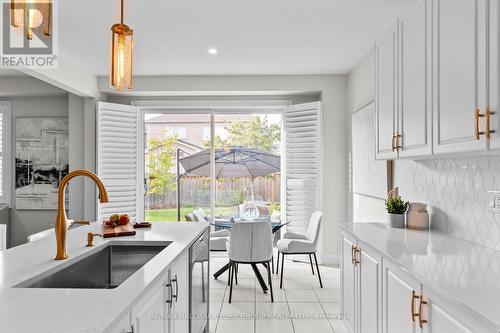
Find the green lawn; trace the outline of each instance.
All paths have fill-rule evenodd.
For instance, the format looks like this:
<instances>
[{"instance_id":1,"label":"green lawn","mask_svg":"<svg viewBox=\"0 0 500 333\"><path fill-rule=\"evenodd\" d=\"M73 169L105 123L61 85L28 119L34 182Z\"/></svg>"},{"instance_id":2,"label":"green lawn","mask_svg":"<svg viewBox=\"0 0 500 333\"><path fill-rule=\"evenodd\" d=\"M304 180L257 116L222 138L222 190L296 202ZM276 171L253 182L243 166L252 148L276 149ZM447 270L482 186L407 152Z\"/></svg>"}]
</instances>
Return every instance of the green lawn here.
<instances>
[{"instance_id":1,"label":"green lawn","mask_svg":"<svg viewBox=\"0 0 500 333\"><path fill-rule=\"evenodd\" d=\"M176 207L171 209L145 210L145 221L177 221L177 211ZM227 216L233 214L236 210L232 207L216 207L216 215L223 215ZM190 207L181 208L181 220L184 221L185 219L185 215L192 212L195 209ZM206 213L208 214L209 210L208 208L204 208Z\"/></svg>"}]
</instances>

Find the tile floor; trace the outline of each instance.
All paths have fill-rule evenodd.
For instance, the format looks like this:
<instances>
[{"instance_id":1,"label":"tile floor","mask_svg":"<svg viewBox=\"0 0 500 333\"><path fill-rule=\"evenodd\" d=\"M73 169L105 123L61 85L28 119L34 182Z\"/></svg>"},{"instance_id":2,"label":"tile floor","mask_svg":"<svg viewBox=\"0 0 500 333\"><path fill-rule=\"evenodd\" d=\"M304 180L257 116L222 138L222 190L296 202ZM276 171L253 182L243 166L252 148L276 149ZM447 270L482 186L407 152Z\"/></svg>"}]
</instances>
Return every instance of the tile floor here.
<instances>
[{"instance_id":1,"label":"tile floor","mask_svg":"<svg viewBox=\"0 0 500 333\"><path fill-rule=\"evenodd\" d=\"M211 274L210 289L210 333L302 333L312 332L317 333L348 333L340 318L340 283L339 268L330 266L319 266L324 288L320 288L317 275L312 275L309 263L295 262L286 258L283 289L279 289L279 275L272 274L274 297L274 303L271 302L269 293L265 294L261 290L250 265L239 265L238 284L233 286L232 304L228 304L229 290L227 283L227 273L220 276L217 280L213 279L212 274L228 262L227 257L222 253L212 253L210 265ZM264 267L260 266L261 273L267 282L267 273Z\"/></svg>"}]
</instances>

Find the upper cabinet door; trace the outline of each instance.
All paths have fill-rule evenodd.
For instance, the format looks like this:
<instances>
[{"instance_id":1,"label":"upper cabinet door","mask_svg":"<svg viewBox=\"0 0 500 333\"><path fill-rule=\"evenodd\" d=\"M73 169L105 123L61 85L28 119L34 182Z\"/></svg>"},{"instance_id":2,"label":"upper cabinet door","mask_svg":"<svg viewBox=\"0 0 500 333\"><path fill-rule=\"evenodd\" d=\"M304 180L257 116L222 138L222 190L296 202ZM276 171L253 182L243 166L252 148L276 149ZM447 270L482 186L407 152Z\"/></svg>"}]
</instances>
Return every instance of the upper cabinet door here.
<instances>
[{"instance_id":1,"label":"upper cabinet door","mask_svg":"<svg viewBox=\"0 0 500 333\"><path fill-rule=\"evenodd\" d=\"M393 159L398 157L397 149L394 148L394 134L397 130L397 65L398 53L397 44L398 36L396 23L390 30L382 39L377 42L375 47L376 53L376 119L375 123L376 139L376 159Z\"/></svg>"},{"instance_id":2,"label":"upper cabinet door","mask_svg":"<svg viewBox=\"0 0 500 333\"><path fill-rule=\"evenodd\" d=\"M434 0L433 5L433 75L434 153L466 152L470 151L483 150L487 148L487 141L483 136L480 140L476 140L475 129L475 114L477 109L484 105L485 85L485 54L486 50L485 39L478 36L485 36L485 25L486 1L472 0ZM479 118L480 131L484 131L483 119ZM481 114L485 111L480 109Z\"/></svg>"},{"instance_id":3,"label":"upper cabinet door","mask_svg":"<svg viewBox=\"0 0 500 333\"><path fill-rule=\"evenodd\" d=\"M489 5L489 59L489 67L487 73L487 75L489 86L486 106L495 114L490 115L490 130L495 131L491 134L490 149L500 149L500 85L499 81L500 77L500 55L499 51L500 45L500 0L490 0ZM485 129L488 124L486 120L485 125Z\"/></svg>"},{"instance_id":4,"label":"upper cabinet door","mask_svg":"<svg viewBox=\"0 0 500 333\"><path fill-rule=\"evenodd\" d=\"M430 1L423 0L406 16L401 19L399 25L399 124L400 146L399 157L407 157L428 155L432 154L432 119L430 92L431 74L431 25L427 23L431 16Z\"/></svg>"}]
</instances>

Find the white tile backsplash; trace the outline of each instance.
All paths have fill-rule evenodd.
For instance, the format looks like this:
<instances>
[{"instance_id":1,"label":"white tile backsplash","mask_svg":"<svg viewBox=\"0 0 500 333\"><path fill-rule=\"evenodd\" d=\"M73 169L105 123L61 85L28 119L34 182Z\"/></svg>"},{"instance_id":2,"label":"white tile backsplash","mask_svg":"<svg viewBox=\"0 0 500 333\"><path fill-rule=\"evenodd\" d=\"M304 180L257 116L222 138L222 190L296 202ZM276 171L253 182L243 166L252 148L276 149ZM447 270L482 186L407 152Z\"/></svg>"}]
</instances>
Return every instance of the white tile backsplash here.
<instances>
[{"instance_id":1,"label":"white tile backsplash","mask_svg":"<svg viewBox=\"0 0 500 333\"><path fill-rule=\"evenodd\" d=\"M483 156L448 158L413 161L407 160L399 160L394 162L394 185L400 187L400 193L405 200L428 203L431 215L432 228L443 231L459 238L500 250L500 215L492 213L488 210L487 190L500 190L500 155L493 156Z\"/></svg>"}]
</instances>

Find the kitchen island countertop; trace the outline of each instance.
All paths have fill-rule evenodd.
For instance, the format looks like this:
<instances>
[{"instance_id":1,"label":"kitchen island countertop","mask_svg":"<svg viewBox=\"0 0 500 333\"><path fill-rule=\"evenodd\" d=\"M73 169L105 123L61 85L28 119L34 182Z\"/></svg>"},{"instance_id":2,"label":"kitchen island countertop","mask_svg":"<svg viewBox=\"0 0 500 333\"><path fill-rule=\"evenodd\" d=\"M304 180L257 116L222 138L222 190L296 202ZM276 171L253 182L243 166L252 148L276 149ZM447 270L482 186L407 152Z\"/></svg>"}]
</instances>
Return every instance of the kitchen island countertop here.
<instances>
[{"instance_id":1,"label":"kitchen island countertop","mask_svg":"<svg viewBox=\"0 0 500 333\"><path fill-rule=\"evenodd\" d=\"M89 248L85 246L88 232L102 233L102 225L97 223L68 230L67 241L69 259L60 261L53 260L56 252L55 235L33 242L22 245L0 252L0 322L2 332L32 333L104 332L129 311L134 304L166 273L168 265L187 249L210 225L200 222L196 223L154 222L150 229L138 229L135 236L111 238L94 238L94 247ZM47 271L56 271L73 263L93 252L111 243L150 243L173 242L115 289L77 289L19 288L13 287L24 281Z\"/></svg>"}]
</instances>

